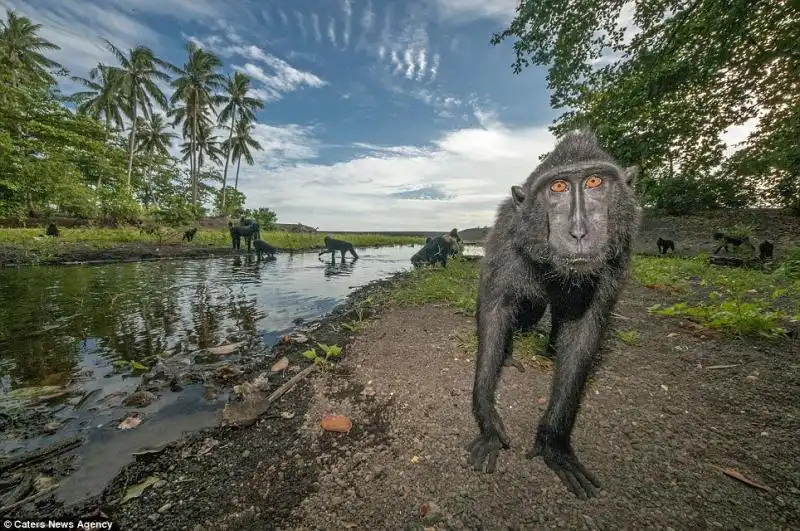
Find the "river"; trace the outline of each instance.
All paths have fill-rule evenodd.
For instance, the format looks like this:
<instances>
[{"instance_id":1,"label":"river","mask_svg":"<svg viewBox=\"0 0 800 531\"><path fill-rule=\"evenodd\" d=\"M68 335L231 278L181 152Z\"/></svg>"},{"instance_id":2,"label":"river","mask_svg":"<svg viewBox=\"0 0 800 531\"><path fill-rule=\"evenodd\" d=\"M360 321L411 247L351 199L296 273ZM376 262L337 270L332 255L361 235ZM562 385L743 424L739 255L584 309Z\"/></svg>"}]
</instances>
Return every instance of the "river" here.
<instances>
[{"instance_id":1,"label":"river","mask_svg":"<svg viewBox=\"0 0 800 531\"><path fill-rule=\"evenodd\" d=\"M148 419L135 429L122 431L116 428L123 414L117 407L108 407L103 398L130 394L142 379L124 368L129 361L140 363L159 355L179 359L182 354L236 341L260 348L263 353L300 320L309 321L324 316L345 299L351 289L411 267L409 259L420 245L357 249L361 259L336 260L336 266L315 252L278 254L275 261L258 262L252 254L199 260L149 261L91 266L42 266L0 271L0 407L3 395L20 388L69 389L68 395L26 410L22 419L12 410L0 408L0 453L15 454L79 435L88 439L78 452L77 470L63 481L58 496L68 503L98 492L130 459L133 451L178 439L185 432L216 425L227 394L209 400L202 385L187 386L180 392L166 393L146 408ZM58 428L42 434L42 422ZM482 249L470 247L467 254L478 254Z\"/></svg>"}]
</instances>

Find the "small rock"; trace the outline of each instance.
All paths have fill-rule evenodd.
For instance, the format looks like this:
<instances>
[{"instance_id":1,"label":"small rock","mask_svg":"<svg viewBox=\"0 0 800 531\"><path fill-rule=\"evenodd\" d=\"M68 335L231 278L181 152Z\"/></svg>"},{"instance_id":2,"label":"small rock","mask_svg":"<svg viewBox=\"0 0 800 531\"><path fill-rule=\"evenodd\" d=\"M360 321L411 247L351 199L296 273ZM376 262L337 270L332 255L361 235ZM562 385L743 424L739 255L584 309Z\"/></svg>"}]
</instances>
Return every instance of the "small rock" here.
<instances>
[{"instance_id":1,"label":"small rock","mask_svg":"<svg viewBox=\"0 0 800 531\"><path fill-rule=\"evenodd\" d=\"M157 511L158 513L162 514L166 512L171 508L173 504L170 502L168 502L161 506Z\"/></svg>"},{"instance_id":2,"label":"small rock","mask_svg":"<svg viewBox=\"0 0 800 531\"><path fill-rule=\"evenodd\" d=\"M286 370L289 366L289 358L285 356L278 360L271 368L272 373L279 372Z\"/></svg>"},{"instance_id":3,"label":"small rock","mask_svg":"<svg viewBox=\"0 0 800 531\"><path fill-rule=\"evenodd\" d=\"M150 404L157 399L156 395L151 392L147 391L137 391L132 394L126 398L123 402L123 406L130 407L145 407Z\"/></svg>"},{"instance_id":4,"label":"small rock","mask_svg":"<svg viewBox=\"0 0 800 531\"><path fill-rule=\"evenodd\" d=\"M242 452L242 457L246 458L250 456L251 453L250 450L246 450Z\"/></svg>"}]
</instances>

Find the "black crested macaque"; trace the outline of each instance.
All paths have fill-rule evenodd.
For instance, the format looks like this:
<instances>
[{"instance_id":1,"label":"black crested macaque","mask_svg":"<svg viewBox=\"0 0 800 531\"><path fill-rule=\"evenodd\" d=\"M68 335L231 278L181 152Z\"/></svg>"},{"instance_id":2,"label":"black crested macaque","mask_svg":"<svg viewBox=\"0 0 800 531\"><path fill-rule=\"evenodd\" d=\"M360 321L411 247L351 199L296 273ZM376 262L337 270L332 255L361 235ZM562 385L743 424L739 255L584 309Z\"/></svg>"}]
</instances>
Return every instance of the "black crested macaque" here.
<instances>
[{"instance_id":1,"label":"black crested macaque","mask_svg":"<svg viewBox=\"0 0 800 531\"><path fill-rule=\"evenodd\" d=\"M426 241L425 243L427 244L431 242L432 240L432 238L430 237L426 237Z\"/></svg>"},{"instance_id":2,"label":"black crested macaque","mask_svg":"<svg viewBox=\"0 0 800 531\"><path fill-rule=\"evenodd\" d=\"M443 267L447 267L447 262L452 250L454 239L448 232L447 234L441 235L429 240L420 250L411 257L411 261L414 267L420 267L425 264L430 264L441 263Z\"/></svg>"},{"instance_id":3,"label":"black crested macaque","mask_svg":"<svg viewBox=\"0 0 800 531\"><path fill-rule=\"evenodd\" d=\"M450 256L456 256L458 253L463 243L462 239L460 237L456 228L454 228L447 234L459 245L452 245L450 252L449 251Z\"/></svg>"},{"instance_id":4,"label":"black crested macaque","mask_svg":"<svg viewBox=\"0 0 800 531\"><path fill-rule=\"evenodd\" d=\"M714 240L723 242L714 250L713 254L717 254L723 247L727 253L729 251L729 245L732 245L736 250L743 244L755 251L755 246L750 241L748 236L730 236L724 233L717 231L719 232L714 232L712 236Z\"/></svg>"},{"instance_id":5,"label":"black crested macaque","mask_svg":"<svg viewBox=\"0 0 800 531\"><path fill-rule=\"evenodd\" d=\"M233 223L229 221L228 224L232 240L233 249L240 249L241 238L245 238L247 246L247 252L251 252L251 244L253 239L260 239L260 232L259 225L254 222L245 226L233 226Z\"/></svg>"},{"instance_id":6,"label":"black crested macaque","mask_svg":"<svg viewBox=\"0 0 800 531\"><path fill-rule=\"evenodd\" d=\"M240 225L242 226L246 226L251 225L256 222L255 221L255 220L244 217L241 217L240 220Z\"/></svg>"},{"instance_id":7,"label":"black crested macaque","mask_svg":"<svg viewBox=\"0 0 800 531\"><path fill-rule=\"evenodd\" d=\"M669 250L675 251L675 244L673 240L662 239L660 236L657 241L658 250L661 255L665 254Z\"/></svg>"},{"instance_id":8,"label":"black crested macaque","mask_svg":"<svg viewBox=\"0 0 800 531\"><path fill-rule=\"evenodd\" d=\"M759 246L759 259L762 261L773 258L774 244L768 241L769 240L764 240Z\"/></svg>"},{"instance_id":9,"label":"black crested macaque","mask_svg":"<svg viewBox=\"0 0 800 531\"><path fill-rule=\"evenodd\" d=\"M325 245L325 249L319 252L317 256L330 252L335 260L335 253L340 250L342 260L344 260L347 250L351 253L354 259L358 259L359 257L351 243L346 241L335 239L325 235L324 239Z\"/></svg>"},{"instance_id":10,"label":"black crested macaque","mask_svg":"<svg viewBox=\"0 0 800 531\"><path fill-rule=\"evenodd\" d=\"M270 259L274 259L275 257L276 248L264 241L260 239L254 239L253 242L253 246L257 254L258 261L259 259L260 261L265 253Z\"/></svg>"},{"instance_id":11,"label":"black crested macaque","mask_svg":"<svg viewBox=\"0 0 800 531\"><path fill-rule=\"evenodd\" d=\"M197 232L198 229L194 227L184 232L183 236L182 241L185 240L189 242L191 242L195 236Z\"/></svg>"},{"instance_id":12,"label":"black crested macaque","mask_svg":"<svg viewBox=\"0 0 800 531\"><path fill-rule=\"evenodd\" d=\"M56 225L57 224L50 222L52 223L49 223L46 229L46 236L53 237L58 237L60 234L60 232Z\"/></svg>"},{"instance_id":13,"label":"black crested macaque","mask_svg":"<svg viewBox=\"0 0 800 531\"><path fill-rule=\"evenodd\" d=\"M638 229L640 216L633 187L638 168L622 169L601 147L593 131L583 130L568 133L520 186L511 186L511 196L499 205L495 224L488 235L480 274L477 303L478 350L471 408L481 434L468 445L469 463L477 470L494 471L500 450L511 445L495 405L495 394L503 364L512 353L514 328L535 325L550 305L552 321L549 348L556 352L555 372L547 406L527 457L541 456L571 492L583 500L595 495L601 484L579 461L572 449L571 435L589 375L598 356L603 337L629 269L632 241Z\"/></svg>"}]
</instances>

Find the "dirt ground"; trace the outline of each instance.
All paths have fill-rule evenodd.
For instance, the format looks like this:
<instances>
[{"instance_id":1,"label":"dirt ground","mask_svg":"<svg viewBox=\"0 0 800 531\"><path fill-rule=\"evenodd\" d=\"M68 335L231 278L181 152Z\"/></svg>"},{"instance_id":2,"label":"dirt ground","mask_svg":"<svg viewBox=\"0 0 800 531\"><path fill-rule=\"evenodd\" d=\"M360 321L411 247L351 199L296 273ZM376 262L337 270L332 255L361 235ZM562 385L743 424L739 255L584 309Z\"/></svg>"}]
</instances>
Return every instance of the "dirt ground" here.
<instances>
[{"instance_id":1,"label":"dirt ground","mask_svg":"<svg viewBox=\"0 0 800 531\"><path fill-rule=\"evenodd\" d=\"M525 373L505 368L497 400L513 446L502 454L495 474L478 474L467 468L465 446L477 432L469 409L474 358L456 338L474 331L474 320L439 304L382 312L346 346L346 356L334 371L314 375L285 397L255 425L242 429L220 428L193 435L161 453L140 459L116 478L100 498L69 509L66 514L86 514L100 509L126 529L353 529L798 529L800 525L800 362L798 344L787 339L753 342L715 337L713 333L684 327L679 319L647 315L645 308L661 300L662 295L631 282L617 308L616 329L638 331L638 346L609 338L602 362L591 382L573 436L577 454L605 487L598 498L583 502L571 496L542 461L524 458L549 390L551 368L528 360ZM322 432L319 420L328 413L350 416L354 427L346 434ZM154 474L159 481L139 497L122 504L115 502L126 487ZM760 490L726 475L719 468L731 468L770 489ZM39 506L40 514L58 515L61 510Z\"/></svg>"}]
</instances>

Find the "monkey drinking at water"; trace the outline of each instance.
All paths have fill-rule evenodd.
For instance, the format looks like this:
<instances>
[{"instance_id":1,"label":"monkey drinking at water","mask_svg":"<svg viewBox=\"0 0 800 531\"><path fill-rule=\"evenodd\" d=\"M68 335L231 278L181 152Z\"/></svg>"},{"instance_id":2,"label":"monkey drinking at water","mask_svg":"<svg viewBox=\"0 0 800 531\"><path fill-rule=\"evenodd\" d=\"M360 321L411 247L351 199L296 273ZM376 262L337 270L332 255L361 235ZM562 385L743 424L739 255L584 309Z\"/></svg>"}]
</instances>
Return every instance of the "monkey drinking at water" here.
<instances>
[{"instance_id":1,"label":"monkey drinking at water","mask_svg":"<svg viewBox=\"0 0 800 531\"><path fill-rule=\"evenodd\" d=\"M241 238L245 238L247 246L247 251L251 252L251 243L254 238L259 240L260 236L259 224L253 222L252 224L244 226L233 226L232 222L229 222L228 225L232 240L233 249L240 250Z\"/></svg>"},{"instance_id":2,"label":"monkey drinking at water","mask_svg":"<svg viewBox=\"0 0 800 531\"><path fill-rule=\"evenodd\" d=\"M714 232L712 236L714 240L720 241L722 243L714 250L713 254L717 254L723 248L725 249L726 253L729 252L729 245L733 246L735 251L743 244L755 251L755 248L752 244L747 236L731 236L721 232Z\"/></svg>"},{"instance_id":3,"label":"monkey drinking at water","mask_svg":"<svg viewBox=\"0 0 800 531\"><path fill-rule=\"evenodd\" d=\"M349 242L332 238L326 235L324 238L325 245L325 249L319 252L318 256L330 252L335 260L335 253L340 250L342 260L344 260L346 252L349 251L352 255L354 259L358 259L359 257L355 251L353 245Z\"/></svg>"},{"instance_id":4,"label":"monkey drinking at water","mask_svg":"<svg viewBox=\"0 0 800 531\"><path fill-rule=\"evenodd\" d=\"M675 251L675 243L671 240L663 239L659 237L657 241L657 246L660 254L665 254L669 250Z\"/></svg>"},{"instance_id":5,"label":"monkey drinking at water","mask_svg":"<svg viewBox=\"0 0 800 531\"><path fill-rule=\"evenodd\" d=\"M447 266L448 257L451 255L454 242L453 237L448 233L432 239L428 239L425 245L411 257L411 262L415 267L419 267L425 264L430 264L441 263L443 267Z\"/></svg>"},{"instance_id":6,"label":"monkey drinking at water","mask_svg":"<svg viewBox=\"0 0 800 531\"><path fill-rule=\"evenodd\" d=\"M555 371L548 403L527 457L540 456L573 494L582 499L594 496L601 485L573 453L571 436L589 374L594 364L629 267L632 240L638 228L639 214L632 184L638 169L622 169L601 147L591 131L574 131L564 137L521 186L511 186L511 196L500 204L494 226L487 238L479 281L476 316L478 336L478 349L471 407L481 433L468 445L469 463L478 471L494 472L500 450L511 445L495 404L495 394L502 367L512 353L514 328L535 326L550 305L552 324L548 349L555 353Z\"/></svg>"},{"instance_id":7,"label":"monkey drinking at water","mask_svg":"<svg viewBox=\"0 0 800 531\"><path fill-rule=\"evenodd\" d=\"M260 239L253 240L253 247L256 251L258 260L261 260L265 253L270 259L274 259L275 257L276 248L264 241Z\"/></svg>"}]
</instances>

